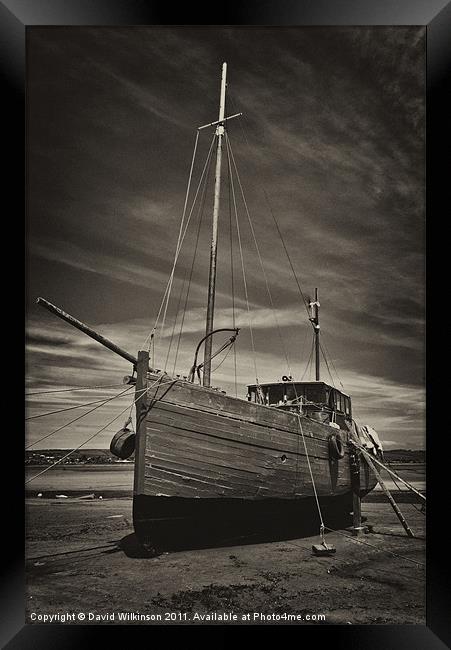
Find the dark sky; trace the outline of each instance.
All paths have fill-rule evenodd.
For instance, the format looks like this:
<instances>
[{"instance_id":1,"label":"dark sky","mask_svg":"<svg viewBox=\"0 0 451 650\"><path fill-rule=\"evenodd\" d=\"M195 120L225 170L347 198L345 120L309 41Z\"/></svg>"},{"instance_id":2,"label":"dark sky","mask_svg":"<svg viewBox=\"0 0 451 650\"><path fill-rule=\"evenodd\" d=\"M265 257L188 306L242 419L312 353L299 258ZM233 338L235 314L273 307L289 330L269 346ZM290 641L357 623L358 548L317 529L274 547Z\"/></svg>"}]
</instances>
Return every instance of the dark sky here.
<instances>
[{"instance_id":1,"label":"dark sky","mask_svg":"<svg viewBox=\"0 0 451 650\"><path fill-rule=\"evenodd\" d=\"M228 61L227 114L243 111L244 116L229 123L229 133L276 309L274 319L245 212L238 206L260 382L277 380L288 371L280 336L288 351L291 373L300 380L310 353L311 330L264 195L265 189L305 293L320 289L322 336L359 421L375 426L388 447L424 447L424 29L417 27L337 28L38 28L28 31L28 391L36 391L87 385L118 384L131 366L34 304L40 294L136 354L153 326L172 265L197 127L217 119L221 64ZM207 191L199 244L176 371L187 375L196 345L204 331L212 195ZM225 168L220 221L219 264L215 326L231 326L228 180ZM255 378L238 251L234 232L234 266L237 324L243 328L237 343L239 396ZM163 367L182 282L191 263L197 225L196 209L179 258L166 324L156 349L156 367ZM41 446L70 447L83 441L131 402L126 396L46 440ZM30 415L99 399L115 390L54 394L30 399ZM78 410L29 422L30 442L78 415ZM233 392L233 353L213 375L213 384ZM193 178L196 184L209 147L212 130L202 130ZM121 417L88 446L104 446L123 423ZM172 369L174 345L167 369ZM331 383L325 366L322 377Z\"/></svg>"}]
</instances>

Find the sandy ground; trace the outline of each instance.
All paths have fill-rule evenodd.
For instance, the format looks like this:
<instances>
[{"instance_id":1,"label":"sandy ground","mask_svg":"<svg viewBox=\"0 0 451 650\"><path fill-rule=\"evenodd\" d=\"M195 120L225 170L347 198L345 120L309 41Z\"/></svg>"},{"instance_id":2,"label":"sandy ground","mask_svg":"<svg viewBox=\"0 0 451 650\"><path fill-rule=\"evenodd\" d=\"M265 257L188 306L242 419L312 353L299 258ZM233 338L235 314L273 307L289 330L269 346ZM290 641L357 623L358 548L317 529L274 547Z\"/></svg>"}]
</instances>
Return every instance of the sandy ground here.
<instances>
[{"instance_id":1,"label":"sandy ground","mask_svg":"<svg viewBox=\"0 0 451 650\"><path fill-rule=\"evenodd\" d=\"M327 542L336 546L336 555L329 557L314 557L310 547L319 541L317 536L265 543L232 545L164 554L154 558L144 557L133 533L130 498L107 498L90 500L27 498L27 622L33 622L35 616L67 613L74 614L76 619L67 621L80 624L79 615L92 616L113 615L113 620L93 620L94 623L120 623L119 613L132 612L155 618L139 623L170 624L202 624L215 622L201 616L234 612L238 618L231 624L286 624L290 622L283 615L299 615L298 623L313 623L305 620L308 615L325 614L325 624L392 624L425 623L425 517L411 504L404 504L402 509L417 538L409 540L387 501L363 503L363 513L375 531L356 540L347 530L327 533ZM261 620L261 614L280 616L279 620Z\"/></svg>"}]
</instances>

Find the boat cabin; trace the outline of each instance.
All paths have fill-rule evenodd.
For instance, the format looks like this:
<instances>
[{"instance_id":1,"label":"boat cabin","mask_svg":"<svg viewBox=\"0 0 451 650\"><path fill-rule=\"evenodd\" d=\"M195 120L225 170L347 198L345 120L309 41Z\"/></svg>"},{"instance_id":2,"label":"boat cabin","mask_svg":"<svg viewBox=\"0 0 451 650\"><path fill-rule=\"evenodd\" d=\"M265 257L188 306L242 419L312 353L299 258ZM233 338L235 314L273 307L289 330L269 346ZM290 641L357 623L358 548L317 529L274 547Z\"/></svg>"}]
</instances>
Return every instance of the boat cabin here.
<instances>
[{"instance_id":1,"label":"boat cabin","mask_svg":"<svg viewBox=\"0 0 451 650\"><path fill-rule=\"evenodd\" d=\"M284 377L281 382L249 385L247 398L250 401L285 410L299 412L318 421L329 424L334 422L341 428L346 428L346 422L350 423L352 418L351 398L343 392L321 381L309 382L297 382Z\"/></svg>"}]
</instances>

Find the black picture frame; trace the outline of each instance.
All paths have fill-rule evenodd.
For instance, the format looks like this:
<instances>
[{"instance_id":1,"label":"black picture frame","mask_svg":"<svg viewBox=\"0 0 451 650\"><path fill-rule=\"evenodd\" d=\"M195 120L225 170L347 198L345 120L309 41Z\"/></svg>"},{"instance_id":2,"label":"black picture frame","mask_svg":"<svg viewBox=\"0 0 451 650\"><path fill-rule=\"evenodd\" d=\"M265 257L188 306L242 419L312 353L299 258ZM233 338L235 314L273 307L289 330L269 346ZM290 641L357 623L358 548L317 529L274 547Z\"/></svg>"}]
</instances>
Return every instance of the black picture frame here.
<instances>
[{"instance_id":1,"label":"black picture frame","mask_svg":"<svg viewBox=\"0 0 451 650\"><path fill-rule=\"evenodd\" d=\"M440 222L449 210L449 201L445 203L449 180L441 156L450 145L449 138L451 47L451 4L443 0L318 0L314 2L299 0L276 2L268 0L249 0L239 6L229 3L207 7L203 4L186 3L177 6L159 1L128 0L4 0L0 7L0 59L5 133L11 137L6 152L10 178L3 188L9 196L8 219L18 224L15 268L18 268L25 233L21 227L24 201L25 89L25 33L28 26L35 25L267 25L273 26L304 25L425 25L427 36L427 135L426 171L428 331L433 333L434 340L445 339L445 325L432 318L433 296L444 274L443 262L447 259L445 244L440 235ZM344 626L333 630L334 647L401 649L443 648L451 639L448 608L449 586L443 570L443 561L447 563L441 526L446 510L446 473L443 467L443 439L447 433L440 424L448 419L441 406L446 404L444 389L436 374L439 364L433 346L428 344L427 384L427 454L429 507L427 521L427 626ZM2 648L80 647L83 643L105 642L105 626L33 626L24 624L24 524L23 437L13 428L7 448L7 463L11 472L4 504L4 552L1 570L2 615L1 634ZM8 345L13 356L6 367L14 370L12 392L18 396L18 408L12 411L20 416L23 408L21 394L23 378L23 337L17 324L23 303L19 297L16 308L7 303L8 319L19 340L16 345ZM313 626L308 629L316 641L323 642L323 634L331 631L324 626ZM16 297L20 290L8 281L8 287ZM117 625L109 629L119 641ZM184 646L190 643L185 636Z\"/></svg>"}]
</instances>

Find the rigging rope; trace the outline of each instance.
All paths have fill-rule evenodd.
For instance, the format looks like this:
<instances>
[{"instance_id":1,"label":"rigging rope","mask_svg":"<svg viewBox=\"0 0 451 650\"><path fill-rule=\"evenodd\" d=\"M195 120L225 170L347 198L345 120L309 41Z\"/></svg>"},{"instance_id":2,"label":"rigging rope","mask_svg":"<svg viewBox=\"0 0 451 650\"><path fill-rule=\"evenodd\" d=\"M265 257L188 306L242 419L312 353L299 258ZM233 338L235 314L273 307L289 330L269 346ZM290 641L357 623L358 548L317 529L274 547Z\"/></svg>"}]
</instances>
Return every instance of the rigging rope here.
<instances>
[{"instance_id":1,"label":"rigging rope","mask_svg":"<svg viewBox=\"0 0 451 650\"><path fill-rule=\"evenodd\" d=\"M189 296L191 288L192 279L197 253L200 236L202 221L203 221L206 193L206 191L210 174L212 157L210 154L208 165L205 176L205 181L201 197L199 208L197 215L198 219L198 224L194 249L190 269L186 295L183 308L183 312L179 330L175 355L172 374L175 374L176 367L180 345L184 324ZM176 319L177 321L178 313L177 311Z\"/></svg>"},{"instance_id":2,"label":"rigging rope","mask_svg":"<svg viewBox=\"0 0 451 650\"><path fill-rule=\"evenodd\" d=\"M342 382L334 363L333 360L332 356L329 351L326 343L324 339L324 333L323 331L322 341L324 345L326 351L337 378L342 389L345 390Z\"/></svg>"},{"instance_id":3,"label":"rigging rope","mask_svg":"<svg viewBox=\"0 0 451 650\"><path fill-rule=\"evenodd\" d=\"M124 410L95 433L81 444L63 456L54 463L37 474L25 481L25 485L38 477L42 475L67 458L76 451L92 440L109 426L128 410L130 409L128 405Z\"/></svg>"},{"instance_id":4,"label":"rigging rope","mask_svg":"<svg viewBox=\"0 0 451 650\"><path fill-rule=\"evenodd\" d=\"M241 240L241 235L239 227L238 215L235 191L233 180L233 176L231 173L231 169L229 149L226 145L228 169L229 169L229 176L231 184L231 188L237 232L242 273L243 277L243 283L244 291L249 323L249 327L252 351L253 355L253 362L257 386L259 387L257 366L254 340L251 315L249 301L245 269L243 252Z\"/></svg>"},{"instance_id":5,"label":"rigging rope","mask_svg":"<svg viewBox=\"0 0 451 650\"><path fill-rule=\"evenodd\" d=\"M421 567L425 567L425 564L412 559L394 552L385 548L380 548L376 546L357 537L351 536L344 533L343 532L326 526L325 528L330 531L338 534L350 540L370 547L381 553L386 553L405 560L415 564Z\"/></svg>"},{"instance_id":6,"label":"rigging rope","mask_svg":"<svg viewBox=\"0 0 451 650\"><path fill-rule=\"evenodd\" d=\"M325 527L324 523L321 509L312 470L308 451L302 425L301 419L301 415L298 411L297 415L300 429L303 441L307 462L312 483L313 490L320 521L320 536L324 544L325 542L324 533ZM296 387L294 383L293 384L297 399Z\"/></svg>"},{"instance_id":7,"label":"rigging rope","mask_svg":"<svg viewBox=\"0 0 451 650\"><path fill-rule=\"evenodd\" d=\"M300 381L302 382L310 367L313 355L314 347L314 340L312 337L312 343L309 357L307 363L306 367Z\"/></svg>"},{"instance_id":8,"label":"rigging rope","mask_svg":"<svg viewBox=\"0 0 451 650\"><path fill-rule=\"evenodd\" d=\"M232 210L231 190L230 167L228 164L227 168L228 172L228 184L229 206L229 236L230 258L231 287L232 307L232 327L236 328L235 299L234 263L233 252L233 233ZM235 395L237 398L237 365L236 346L233 346L234 364L234 381Z\"/></svg>"},{"instance_id":9,"label":"rigging rope","mask_svg":"<svg viewBox=\"0 0 451 650\"><path fill-rule=\"evenodd\" d=\"M166 297L166 302L163 314L161 328L161 332L164 333L164 328L167 312L176 266L180 252L190 221L201 184L212 153L215 136L213 136L209 151L208 152L207 157L196 192L184 229L183 234L177 245L177 247L172 270L170 276L168 289ZM156 329L158 318L154 327Z\"/></svg>"},{"instance_id":10,"label":"rigging rope","mask_svg":"<svg viewBox=\"0 0 451 650\"><path fill-rule=\"evenodd\" d=\"M305 331L303 341L300 350L300 359L302 359L304 355L304 351L306 347L306 344L309 331L311 331L309 327L305 327ZM313 353L313 342L312 340L312 345L310 353L310 355L307 360L307 365L304 371L303 376L301 379L301 382L306 373L310 358Z\"/></svg>"},{"instance_id":11,"label":"rigging rope","mask_svg":"<svg viewBox=\"0 0 451 650\"><path fill-rule=\"evenodd\" d=\"M292 372L290 363L278 320L274 303L270 289L268 279L256 237L255 232L248 207L243 188L235 160L230 141L226 131L226 143L230 151L230 155L235 171L236 176L238 181L245 210L256 249L260 265L264 279L271 308L282 347L287 365L287 374L291 376Z\"/></svg>"},{"instance_id":12,"label":"rigging rope","mask_svg":"<svg viewBox=\"0 0 451 650\"><path fill-rule=\"evenodd\" d=\"M194 208L200 188L213 147L215 136L213 136L207 156L195 194L192 205L185 223L184 222L185 215L182 215L182 220L180 226L179 236L176 248L174 260L171 272L169 277L167 283L160 306L154 326L149 334L146 338L144 345L149 341L149 348L153 336L153 344L155 350L155 335L157 331L157 326L163 309L163 305L165 305L162 329L163 331L165 317L169 300L174 275L177 262L180 252ZM189 193L189 187L186 192Z\"/></svg>"},{"instance_id":13,"label":"rigging rope","mask_svg":"<svg viewBox=\"0 0 451 650\"><path fill-rule=\"evenodd\" d=\"M324 351L322 343L320 341L320 350L321 352L327 368L331 381L333 387L336 388L335 385L335 384L329 365L328 360Z\"/></svg>"},{"instance_id":14,"label":"rigging rope","mask_svg":"<svg viewBox=\"0 0 451 650\"><path fill-rule=\"evenodd\" d=\"M210 361L217 356L223 351L228 348L230 349L234 344L236 340L237 333L236 333L226 341L216 352L212 354L209 358L198 365L193 367L192 372L197 372L200 381L200 370L204 367L205 363ZM221 362L217 367L219 367L225 359L225 357Z\"/></svg>"},{"instance_id":15,"label":"rigging rope","mask_svg":"<svg viewBox=\"0 0 451 650\"><path fill-rule=\"evenodd\" d=\"M407 490L401 488L396 479L392 476L391 479L392 477L393 482L400 493L404 493L405 494L409 492L410 491L407 487ZM425 510L413 503L408 504L411 505L415 510L419 512L424 516L426 516L426 514ZM388 471L389 475L391 474Z\"/></svg>"},{"instance_id":16,"label":"rigging rope","mask_svg":"<svg viewBox=\"0 0 451 650\"><path fill-rule=\"evenodd\" d=\"M183 282L180 289L175 318L174 321L172 330L165 361L164 367L164 371L166 371L172 346L175 330L179 313L183 291L185 287L187 279L188 272L186 272L184 278ZM175 367L173 373L175 373Z\"/></svg>"},{"instance_id":17,"label":"rigging rope","mask_svg":"<svg viewBox=\"0 0 451 650\"><path fill-rule=\"evenodd\" d=\"M300 295L308 317L310 320L309 304L303 292L286 245L281 231L277 221L270 201L267 193L265 187L262 187L263 193L269 209L272 218L286 255L294 278ZM249 148L250 146L243 124L244 118L242 122L240 119L240 124L244 138ZM313 351L313 343L310 357L312 359ZM309 359L306 370L308 370L310 359ZM295 383L292 384L296 393ZM305 376L305 371L303 376Z\"/></svg>"},{"instance_id":18,"label":"rigging rope","mask_svg":"<svg viewBox=\"0 0 451 650\"><path fill-rule=\"evenodd\" d=\"M26 450L51 436L60 431L71 424L79 420L88 415L110 401L122 396L125 392L130 390L134 387L128 386L125 390L114 396L104 400L103 403L98 405L86 412L54 430L24 448Z\"/></svg>"},{"instance_id":19,"label":"rigging rope","mask_svg":"<svg viewBox=\"0 0 451 650\"><path fill-rule=\"evenodd\" d=\"M176 248L176 254L175 259L177 256L177 251L179 246L186 213L187 204L189 196L194 165L197 148L199 137L199 131L197 131L195 141L191 163L187 186L181 220L179 230L178 238ZM171 277L170 275L160 307L155 325L146 339L144 345L146 344L149 338L149 348L155 333L157 323L159 318L166 293L168 290L171 281ZM175 260L174 262L173 271L175 270Z\"/></svg>"},{"instance_id":20,"label":"rigging rope","mask_svg":"<svg viewBox=\"0 0 451 650\"><path fill-rule=\"evenodd\" d=\"M252 224L240 179L235 162L228 137L226 132L226 137L229 165L231 156L234 165L243 201L248 218L260 262L264 276L271 305L274 311L274 305L268 283L267 278ZM320 522L320 535L323 544L325 544L324 531L325 528L315 482L301 420L301 413L297 412L300 430L302 436L305 452L313 489ZM288 259L308 316L310 316L308 303L303 293L280 230L274 215L265 189L263 188L264 193L272 216ZM290 365L285 346L281 337L282 344L290 376L291 374ZM292 385L294 389L297 401L299 399L295 383L293 380ZM280 329L276 318L277 327L280 335ZM240 243L240 253L241 251L241 241Z\"/></svg>"},{"instance_id":21,"label":"rigging rope","mask_svg":"<svg viewBox=\"0 0 451 650\"><path fill-rule=\"evenodd\" d=\"M280 229L274 214L268 195L264 186L262 186L262 190L269 209L271 215L275 225L289 263L296 283L308 316L310 316L309 305L307 300L303 292L298 279L284 240ZM243 114L242 119L238 120L243 134L244 139L248 147L250 148L250 144L244 127L245 118Z\"/></svg>"},{"instance_id":22,"label":"rigging rope","mask_svg":"<svg viewBox=\"0 0 451 650\"><path fill-rule=\"evenodd\" d=\"M78 446L73 449L59 459L43 470L25 481L26 485L38 477L42 475L60 463L93 439L131 408L128 406L94 434ZM152 388L158 383L161 377L152 384L152 385L145 389L140 390L141 394L132 402L131 407L135 404ZM170 383L175 381L173 380L161 383L160 385L164 385L164 383ZM129 389L133 387L128 387Z\"/></svg>"},{"instance_id":23,"label":"rigging rope","mask_svg":"<svg viewBox=\"0 0 451 650\"><path fill-rule=\"evenodd\" d=\"M263 185L262 189L272 218L276 227L278 234L283 246L287 258L294 278L303 302L308 317L310 317L309 304L303 292L286 245L281 231L277 221L270 201L268 195L264 186ZM244 126L245 121L246 121L244 115L239 121L244 140L250 149L250 144ZM329 357L336 374L341 387L344 389L342 382L334 365L331 356L328 351L325 342L324 345ZM231 95L229 94L231 101L235 106L235 110L238 110ZM328 368L333 386L334 382L329 367ZM328 364L324 350L323 354L327 367Z\"/></svg>"},{"instance_id":24,"label":"rigging rope","mask_svg":"<svg viewBox=\"0 0 451 650\"><path fill-rule=\"evenodd\" d=\"M60 409L50 412L38 414L24 418L26 422L27 421L43 417L60 413L80 408L84 408L91 405L96 404L100 404L105 400L97 400L90 402Z\"/></svg>"},{"instance_id":25,"label":"rigging rope","mask_svg":"<svg viewBox=\"0 0 451 650\"><path fill-rule=\"evenodd\" d=\"M215 371L221 366L228 356L231 350L234 349L235 351L235 346L228 346L226 353L223 358L220 362L212 371L213 372Z\"/></svg>"},{"instance_id":26,"label":"rigging rope","mask_svg":"<svg viewBox=\"0 0 451 650\"><path fill-rule=\"evenodd\" d=\"M71 388L35 392L25 393L25 397L31 396L44 395L48 394L66 392L70 392L91 389L115 388L118 387L123 386L122 382L121 384L108 385L90 386L79 386Z\"/></svg>"}]
</instances>

